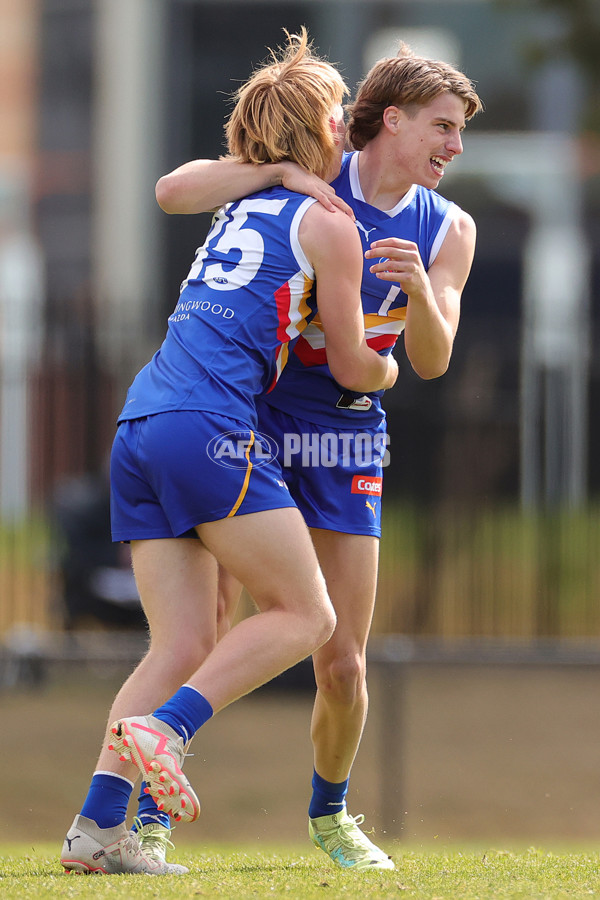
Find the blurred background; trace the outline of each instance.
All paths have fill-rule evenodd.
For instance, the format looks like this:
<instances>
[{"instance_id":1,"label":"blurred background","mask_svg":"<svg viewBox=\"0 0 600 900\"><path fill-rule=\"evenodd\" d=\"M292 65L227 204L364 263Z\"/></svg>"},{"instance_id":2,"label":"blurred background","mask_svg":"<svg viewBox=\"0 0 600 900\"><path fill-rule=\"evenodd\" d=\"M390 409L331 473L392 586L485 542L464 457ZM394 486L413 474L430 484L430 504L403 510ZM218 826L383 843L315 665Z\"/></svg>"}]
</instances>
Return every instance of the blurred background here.
<instances>
[{"instance_id":1,"label":"blurred background","mask_svg":"<svg viewBox=\"0 0 600 900\"><path fill-rule=\"evenodd\" d=\"M159 345L181 281L206 233L211 217L167 217L156 206L153 186L161 175L193 157L215 157L224 152L223 128L232 92L290 31L305 23L318 49L339 67L352 89L377 58L393 54L400 38L420 53L452 62L475 81L486 108L466 129L464 154L448 170L439 190L473 215L478 227L478 244L450 369L439 381L420 382L398 347L401 376L387 398L391 462L386 474L380 585L371 648L376 693L389 697L384 716L375 707L361 758L371 814L389 830L433 838L444 815L449 834L518 833L600 835L600 824L591 809L573 811L573 792L567 789L555 808L522 805L521 779L558 732L566 743L546 775L553 783L567 771L594 772L599 725L594 700L600 660L600 365L596 347L600 314L600 8L596 0L92 0L0 0L0 700L15 713L46 688L63 663L97 681L105 667L126 666L144 650L144 624L125 548L110 544L106 466L118 413L131 378ZM493 727L514 735L523 751L499 783L487 748L476 741L471 726L491 712L487 741L506 760ZM476 790L461 819L448 786L476 784L480 777L506 813L500 824ZM464 783L433 757L426 770L422 745L443 747L446 718L448 747L463 763ZM282 686L301 703L311 675L303 668ZM372 780L376 771L392 772L399 788L381 792ZM578 789L581 805L598 797L588 781ZM519 813L511 816L506 785L513 786ZM411 815L405 786L408 781L416 792ZM572 755L584 746L586 765Z\"/></svg>"}]
</instances>

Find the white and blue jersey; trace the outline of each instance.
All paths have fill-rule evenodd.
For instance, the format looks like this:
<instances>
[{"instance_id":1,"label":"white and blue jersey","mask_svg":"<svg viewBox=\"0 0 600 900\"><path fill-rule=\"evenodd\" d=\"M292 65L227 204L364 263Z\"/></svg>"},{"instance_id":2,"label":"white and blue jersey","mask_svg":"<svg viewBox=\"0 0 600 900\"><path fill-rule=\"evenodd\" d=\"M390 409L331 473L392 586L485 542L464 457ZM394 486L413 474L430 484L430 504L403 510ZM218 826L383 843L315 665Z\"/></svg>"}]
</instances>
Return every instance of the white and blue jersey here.
<instances>
[{"instance_id":1,"label":"white and blue jersey","mask_svg":"<svg viewBox=\"0 0 600 900\"><path fill-rule=\"evenodd\" d=\"M275 388L265 399L272 406L309 422L343 428L350 427L377 426L385 416L380 403L383 390L364 396L344 389L334 379L327 363L324 333L317 313L296 343L285 371ZM394 237L412 241L417 245L426 270L432 265L459 208L435 192L415 184L392 210L383 211L365 202L358 176L358 152L344 155L340 176L332 183L337 194L349 204L354 212L364 251L376 240ZM361 294L367 343L381 354L389 354L404 328L408 298L399 285L381 280L368 271L374 260L364 260Z\"/></svg>"},{"instance_id":2,"label":"white and blue jersey","mask_svg":"<svg viewBox=\"0 0 600 900\"><path fill-rule=\"evenodd\" d=\"M275 186L225 206L216 214L205 242L198 252L187 278L183 281L179 301L169 319L166 338L150 362L138 373L129 390L118 422L169 411L218 411L256 428L255 398L273 388L287 363L290 343L296 340L316 311L311 293L315 274L298 241L299 222L314 200Z\"/></svg>"},{"instance_id":3,"label":"white and blue jersey","mask_svg":"<svg viewBox=\"0 0 600 900\"><path fill-rule=\"evenodd\" d=\"M273 388L286 364L290 345L304 329L315 311L311 290L315 274L298 241L300 220L315 200L275 187L228 205L217 213L204 244L198 251L169 322L166 339L151 361L139 372L129 390L111 452L111 523L113 540L122 541L195 536L195 526L228 517L294 506L276 458L266 455L257 428L256 398Z\"/></svg>"}]
</instances>

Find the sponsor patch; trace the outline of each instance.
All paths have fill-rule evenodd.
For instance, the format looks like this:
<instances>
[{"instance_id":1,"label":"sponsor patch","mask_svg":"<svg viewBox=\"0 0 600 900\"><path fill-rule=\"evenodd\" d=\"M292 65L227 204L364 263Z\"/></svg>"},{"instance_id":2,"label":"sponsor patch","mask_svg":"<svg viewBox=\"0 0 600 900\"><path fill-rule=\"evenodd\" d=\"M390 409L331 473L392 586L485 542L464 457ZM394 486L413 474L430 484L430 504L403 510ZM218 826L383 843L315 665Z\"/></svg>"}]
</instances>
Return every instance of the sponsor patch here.
<instances>
[{"instance_id":1,"label":"sponsor patch","mask_svg":"<svg viewBox=\"0 0 600 900\"><path fill-rule=\"evenodd\" d=\"M354 494L366 494L370 495L381 496L382 492L382 485L383 479L379 476L367 476L355 475L352 480L351 491Z\"/></svg>"},{"instance_id":2,"label":"sponsor patch","mask_svg":"<svg viewBox=\"0 0 600 900\"><path fill-rule=\"evenodd\" d=\"M372 405L372 401L368 396L356 397L350 393L346 392L341 395L336 404L337 408L365 411L369 410Z\"/></svg>"}]
</instances>

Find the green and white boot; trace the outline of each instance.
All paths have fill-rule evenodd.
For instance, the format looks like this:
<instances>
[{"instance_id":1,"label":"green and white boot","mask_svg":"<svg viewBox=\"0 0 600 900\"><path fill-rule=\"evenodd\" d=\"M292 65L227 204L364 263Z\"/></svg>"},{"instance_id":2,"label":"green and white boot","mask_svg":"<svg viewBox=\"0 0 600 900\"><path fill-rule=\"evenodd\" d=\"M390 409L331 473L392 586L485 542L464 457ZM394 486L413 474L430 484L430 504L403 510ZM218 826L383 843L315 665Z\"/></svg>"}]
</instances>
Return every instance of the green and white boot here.
<instances>
[{"instance_id":1,"label":"green and white boot","mask_svg":"<svg viewBox=\"0 0 600 900\"><path fill-rule=\"evenodd\" d=\"M136 820L136 826L140 847L145 856L150 858L163 865L167 865L173 874L185 874L190 870L185 867L177 864L167 863L166 858L167 850L175 847L170 839L171 835L171 829L158 823L150 823L143 825Z\"/></svg>"},{"instance_id":2,"label":"green and white boot","mask_svg":"<svg viewBox=\"0 0 600 900\"><path fill-rule=\"evenodd\" d=\"M364 814L353 817L345 811L332 815L309 819L308 829L310 838L315 846L323 850L337 866L347 870L352 869L359 871L378 869L393 870L395 866L391 858L368 839L358 826L364 822Z\"/></svg>"}]
</instances>

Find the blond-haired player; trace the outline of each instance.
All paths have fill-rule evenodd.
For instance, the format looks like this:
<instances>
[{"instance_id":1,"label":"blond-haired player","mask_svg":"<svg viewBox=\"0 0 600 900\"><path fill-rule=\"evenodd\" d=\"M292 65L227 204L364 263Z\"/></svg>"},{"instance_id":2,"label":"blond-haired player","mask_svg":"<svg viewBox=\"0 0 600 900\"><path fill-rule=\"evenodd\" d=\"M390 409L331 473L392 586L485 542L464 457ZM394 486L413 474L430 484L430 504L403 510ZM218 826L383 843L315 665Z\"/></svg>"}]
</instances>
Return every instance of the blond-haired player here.
<instances>
[{"instance_id":1,"label":"blond-haired player","mask_svg":"<svg viewBox=\"0 0 600 900\"><path fill-rule=\"evenodd\" d=\"M212 715L310 654L331 637L335 615L306 525L286 487L277 459L266 463L257 424L256 398L273 389L285 368L290 346L315 315L314 283L335 376L350 389L372 390L393 384L398 368L366 345L360 305L361 248L356 229L345 215L332 216L313 200L276 185L221 209L183 284L161 347L133 381L121 413L111 456L111 510L113 541L130 541L135 577L151 633L149 651L114 699L104 743L87 796L66 837L60 859L66 870L75 872L167 874L186 870L165 862L161 848L128 830L125 821L128 800L140 771L160 810L182 821L194 821L200 810L198 798L182 771L185 745ZM304 31L242 87L227 133L238 159L291 160L328 179L339 170L343 132L341 103L346 88L337 71L312 53ZM217 562L250 590L260 613L236 625L216 643ZM285 112L292 96L294 117ZM73 749L76 726L67 739ZM330 259L343 270L333 273ZM277 125L284 114L287 127Z\"/></svg>"},{"instance_id":2,"label":"blond-haired player","mask_svg":"<svg viewBox=\"0 0 600 900\"><path fill-rule=\"evenodd\" d=\"M355 100L349 107L348 136L354 151L345 155L340 175L329 185L287 162L274 165L241 165L234 160L194 160L162 178L157 187L158 202L169 213L203 212L275 181L317 198L325 208L352 210L363 243L364 267L361 289L367 341L384 356L390 353L401 333L410 363L421 378L430 379L442 375L448 367L459 320L461 294L469 273L475 248L475 226L472 217L436 192L447 166L463 152L462 135L466 122L482 108L471 79L445 62L418 57L403 43L396 56L377 61L359 86ZM358 828L359 820L346 813L347 785L367 715L366 646L375 602L386 425L380 392L345 391L330 366L330 343L318 317L303 331L277 388L260 402L260 428L284 445L287 435L305 435L283 472L309 526L338 620L333 637L313 654L317 688L311 731L314 750L313 791L309 809L309 830L312 840L340 866L350 869L387 868L391 863ZM341 450L335 466L329 458L314 466L315 455L301 451L333 439L348 452L345 460ZM234 580L222 574L225 607L232 608L238 596ZM374 451L370 460L358 459L359 446L383 447L380 457Z\"/></svg>"}]
</instances>

